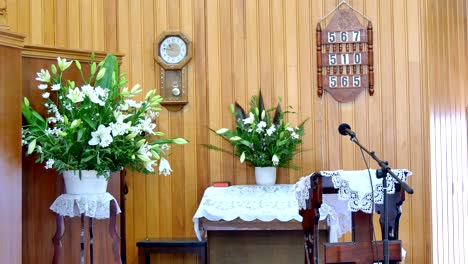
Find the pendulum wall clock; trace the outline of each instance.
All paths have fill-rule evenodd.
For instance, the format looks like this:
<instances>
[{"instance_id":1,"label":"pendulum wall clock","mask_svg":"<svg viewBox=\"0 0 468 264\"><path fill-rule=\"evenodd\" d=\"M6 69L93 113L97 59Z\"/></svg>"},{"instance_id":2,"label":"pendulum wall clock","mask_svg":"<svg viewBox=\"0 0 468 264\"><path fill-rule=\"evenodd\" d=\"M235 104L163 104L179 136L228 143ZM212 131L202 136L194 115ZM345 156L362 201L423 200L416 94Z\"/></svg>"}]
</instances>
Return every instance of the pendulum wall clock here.
<instances>
[{"instance_id":1,"label":"pendulum wall clock","mask_svg":"<svg viewBox=\"0 0 468 264\"><path fill-rule=\"evenodd\" d=\"M160 93L164 100L160 103L170 111L180 111L188 102L187 65L192 56L192 42L184 33L177 31L165 31L160 36L155 46L154 56L156 61L160 66Z\"/></svg>"}]
</instances>

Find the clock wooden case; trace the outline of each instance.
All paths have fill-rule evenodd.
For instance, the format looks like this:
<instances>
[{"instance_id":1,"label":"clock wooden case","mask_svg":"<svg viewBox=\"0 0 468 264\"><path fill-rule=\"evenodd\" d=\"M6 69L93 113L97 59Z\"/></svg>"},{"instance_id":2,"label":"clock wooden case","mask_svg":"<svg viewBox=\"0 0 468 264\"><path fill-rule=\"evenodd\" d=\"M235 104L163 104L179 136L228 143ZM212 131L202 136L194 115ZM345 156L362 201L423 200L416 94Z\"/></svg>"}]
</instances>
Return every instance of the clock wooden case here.
<instances>
[{"instance_id":1,"label":"clock wooden case","mask_svg":"<svg viewBox=\"0 0 468 264\"><path fill-rule=\"evenodd\" d=\"M165 31L160 36L156 44L155 43L154 57L156 61L160 66L160 92L164 100L161 104L170 111L180 111L188 101L187 69L188 63L192 57L192 42L188 36L179 31Z\"/></svg>"}]
</instances>

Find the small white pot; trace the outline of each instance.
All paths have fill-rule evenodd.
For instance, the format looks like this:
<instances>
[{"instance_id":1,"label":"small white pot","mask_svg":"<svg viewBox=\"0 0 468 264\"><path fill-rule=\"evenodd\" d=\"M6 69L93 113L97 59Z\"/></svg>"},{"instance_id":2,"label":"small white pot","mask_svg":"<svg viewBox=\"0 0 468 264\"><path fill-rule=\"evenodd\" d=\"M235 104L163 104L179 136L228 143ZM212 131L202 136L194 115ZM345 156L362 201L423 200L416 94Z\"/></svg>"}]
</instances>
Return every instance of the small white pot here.
<instances>
[{"instance_id":1,"label":"small white pot","mask_svg":"<svg viewBox=\"0 0 468 264\"><path fill-rule=\"evenodd\" d=\"M256 183L258 185L274 185L276 181L276 167L255 167L255 171Z\"/></svg>"},{"instance_id":2,"label":"small white pot","mask_svg":"<svg viewBox=\"0 0 468 264\"><path fill-rule=\"evenodd\" d=\"M103 176L97 177L97 171L93 170L81 170L81 180L80 177L80 170L71 170L69 171L64 171L63 175L65 186L65 192L68 194L94 194L105 193L107 189L108 180ZM106 172L107 176L109 176L109 172Z\"/></svg>"}]
</instances>

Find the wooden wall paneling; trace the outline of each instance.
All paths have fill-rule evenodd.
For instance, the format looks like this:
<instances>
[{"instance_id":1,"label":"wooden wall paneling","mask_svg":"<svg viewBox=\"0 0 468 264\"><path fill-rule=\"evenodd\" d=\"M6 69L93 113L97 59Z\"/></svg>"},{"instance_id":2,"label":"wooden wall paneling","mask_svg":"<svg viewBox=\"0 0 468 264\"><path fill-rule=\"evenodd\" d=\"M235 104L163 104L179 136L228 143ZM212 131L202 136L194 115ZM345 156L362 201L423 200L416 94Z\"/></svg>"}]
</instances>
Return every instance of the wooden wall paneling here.
<instances>
[{"instance_id":1,"label":"wooden wall paneling","mask_svg":"<svg viewBox=\"0 0 468 264\"><path fill-rule=\"evenodd\" d=\"M42 9L44 23L43 21L42 26L43 28L42 33L42 39L41 44L45 45L54 46L55 44L55 25L59 23L60 23L60 21L56 21L55 13L56 5L57 0L43 0L43 4Z\"/></svg>"},{"instance_id":2,"label":"wooden wall paneling","mask_svg":"<svg viewBox=\"0 0 468 264\"><path fill-rule=\"evenodd\" d=\"M82 29L82 25L81 20L82 18L80 14L81 11L80 6L80 1L71 1L69 0L67 4L67 9L63 11L67 13L67 41L68 39L67 48L80 48L82 44L82 38L86 38L85 33L89 33L90 31ZM31 43L37 43L36 41Z\"/></svg>"},{"instance_id":3,"label":"wooden wall paneling","mask_svg":"<svg viewBox=\"0 0 468 264\"><path fill-rule=\"evenodd\" d=\"M247 37L246 0L240 1L231 1L232 5L232 36L233 40L232 61L233 68L232 72L233 78L232 83L232 87L234 94L234 98L244 106L247 105L243 102L248 102L247 65L250 60L247 56L247 51L251 48L246 44ZM232 184L243 183L247 182L247 178L251 178L253 176L247 174L247 165L239 162L234 162L234 158L233 160L234 170L236 173L233 178ZM232 116L230 119L232 126L234 123Z\"/></svg>"},{"instance_id":4,"label":"wooden wall paneling","mask_svg":"<svg viewBox=\"0 0 468 264\"><path fill-rule=\"evenodd\" d=\"M104 46L104 50L114 52L118 52L117 29L118 21L121 19L118 15L117 5L117 1L113 0L104 0L104 7L102 11L105 12L104 29L101 33L103 36Z\"/></svg>"},{"instance_id":5,"label":"wooden wall paneling","mask_svg":"<svg viewBox=\"0 0 468 264\"><path fill-rule=\"evenodd\" d=\"M119 0L116 4L117 18L115 27L116 29L116 46L119 52L121 52L125 54L120 70L127 73L127 78L130 84L134 84L131 71L130 68L133 56L130 50L131 50L130 45L133 41L130 36L130 29L131 23L129 7L131 3L124 0ZM125 217L126 241L127 249L126 251L127 263L131 263L134 262L137 256L136 249L136 241L134 227L135 229L134 215L135 205L133 197L135 190L133 183L133 176L129 171L126 176L125 183L128 188L128 192L125 196L125 203L126 208Z\"/></svg>"},{"instance_id":6,"label":"wooden wall paneling","mask_svg":"<svg viewBox=\"0 0 468 264\"><path fill-rule=\"evenodd\" d=\"M30 32L31 42L34 43L42 43L43 41L43 28L44 24L43 13L43 1L41 0L37 0L39 1L31 1L31 6L30 15L32 22L30 26L31 26Z\"/></svg>"},{"instance_id":7,"label":"wooden wall paneling","mask_svg":"<svg viewBox=\"0 0 468 264\"><path fill-rule=\"evenodd\" d=\"M235 99L235 90L233 84L233 72L236 68L233 64L233 41L234 37L232 19L232 10L231 1L218 1L217 12L219 28L218 44L219 46L219 66L220 86L216 88L221 96L211 98L219 104L219 117L221 118L221 122L214 127L210 127L216 130L220 128L232 127L234 123L232 115L230 111L230 105L234 103ZM234 168L234 164L240 161L236 158L224 153L216 153L225 157L221 171L220 179L227 181L233 182L238 173ZM227 149L231 149L231 144L223 140L222 143L223 148ZM238 88L243 89L243 87Z\"/></svg>"},{"instance_id":8,"label":"wooden wall paneling","mask_svg":"<svg viewBox=\"0 0 468 264\"><path fill-rule=\"evenodd\" d=\"M56 21L59 21L56 23L55 32L55 45L59 47L68 47L68 36L67 32L69 27L68 26L68 16L67 12L68 6L68 1L57 1L56 4L55 13Z\"/></svg>"},{"instance_id":9,"label":"wooden wall paneling","mask_svg":"<svg viewBox=\"0 0 468 264\"><path fill-rule=\"evenodd\" d=\"M257 1L245 1L246 33L246 68L247 86L245 87L246 95L245 101L238 101L244 107L246 112L250 109L249 103L250 99L253 95L258 95L258 92L261 86L260 77L259 79L260 72L259 33L259 20L258 15L259 9ZM255 179L253 176L253 170L250 166L246 166L244 170L238 173L245 173L247 180L243 183L247 184L251 184L255 183ZM239 180L237 183L242 184Z\"/></svg>"},{"instance_id":10,"label":"wooden wall paneling","mask_svg":"<svg viewBox=\"0 0 468 264\"><path fill-rule=\"evenodd\" d=\"M369 136L371 129L371 127L368 122L370 109L369 105L369 101L375 99L369 95L368 91L364 90L356 99L354 102L353 110L353 115L349 117L353 121L349 121L353 123L352 128L356 133L362 141L368 148L373 148L370 144ZM353 168L365 168L365 164L363 161L362 155L359 147L355 146L355 144L349 141L344 144L348 145L353 146L352 151L354 155L353 164L350 166ZM360 12L371 18L372 22L376 19L370 15L363 0L359 1L354 1L352 4L355 9ZM369 22L360 15L356 13L356 15L365 27ZM373 167L375 167L374 163L369 162L368 164ZM364 158L368 159L368 155L364 154ZM375 24L372 25L375 27Z\"/></svg>"},{"instance_id":11,"label":"wooden wall paneling","mask_svg":"<svg viewBox=\"0 0 468 264\"><path fill-rule=\"evenodd\" d=\"M142 95L137 98L139 100L151 89L145 81L145 74L153 74L149 70L144 68L144 63L146 55L144 50L145 44L145 36L143 34L143 27L144 21L143 12L144 0L129 2L128 6L129 26L127 34L129 39L128 48L125 52L131 53L131 57L128 61L128 73L130 86L137 83L142 84ZM148 183L149 177L136 172L132 172L127 176L129 186L130 186L128 199L132 199L132 208L128 218L132 218L131 222L132 226L129 226L133 233L134 242L129 240L127 244L132 246L133 254L128 252L129 262L134 261L135 246L136 241L141 240L147 237L148 219L147 215L148 211L148 205L146 201L147 197L147 192L146 187ZM157 123L158 129L165 131L160 126L161 119L158 118ZM164 116L163 111L161 115Z\"/></svg>"},{"instance_id":12,"label":"wooden wall paneling","mask_svg":"<svg viewBox=\"0 0 468 264\"><path fill-rule=\"evenodd\" d=\"M303 138L303 146L309 146L309 150L298 155L295 159L295 164L302 164L300 171L295 171L289 182L296 182L303 176L307 175L315 169L317 168L314 158L314 151L313 146L319 134L319 130L314 130L312 125L315 118L314 113L315 100L314 100L316 93L313 87L314 87L312 65L315 64L315 59L312 55L314 45L312 43L312 34L315 30L315 22L311 21L310 19L312 11L312 4L308 1L302 0L298 2L298 25L300 25L299 31L298 33L301 39L299 42L299 53L302 54L299 58L300 79L299 80L299 95L298 105L295 110L297 111L297 118L294 124L298 124L304 120L309 119L305 126L305 130L309 134ZM284 16L282 20L284 21Z\"/></svg>"},{"instance_id":13,"label":"wooden wall paneling","mask_svg":"<svg viewBox=\"0 0 468 264\"><path fill-rule=\"evenodd\" d=\"M407 256L414 264L416 260L431 264L430 243L431 239L430 230L431 223L430 210L431 205L429 188L422 186L430 186L428 162L429 142L429 134L425 131L429 131L428 122L429 118L426 101L428 97L427 89L415 89L415 87L424 87L423 82L423 73L422 69L423 61L423 55L424 49L420 46L423 40L422 36L423 28L419 27L420 19L423 8L421 9L422 1L414 1L412 2L407 2L407 10L408 27L407 31L408 43L409 74L408 89L410 112L408 123L410 134L409 142L410 162L409 169L410 167L414 174L409 180L409 184L414 187L419 187L420 189L412 195L411 199L405 200L405 205L408 204L408 209L404 209L408 219L408 227L405 231L404 235L409 243L405 243L405 247L411 247L412 255ZM418 221L417 216L423 216L426 220L426 225L421 225ZM416 241L425 241L423 244ZM420 31L419 35L414 33Z\"/></svg>"},{"instance_id":14,"label":"wooden wall paneling","mask_svg":"<svg viewBox=\"0 0 468 264\"><path fill-rule=\"evenodd\" d=\"M325 170L335 170L342 167L342 161L341 140L341 136L334 132L337 128L337 124L340 124L341 116L339 110L339 105L328 93L324 93L323 100L323 104L324 106L323 110L326 114L326 118L324 124L324 137L326 141L327 155L325 158ZM336 4L328 1L323 1L322 5L324 5L323 12L320 16L319 20L326 16L329 12L335 8ZM325 20L321 23L328 23L330 20Z\"/></svg>"},{"instance_id":15,"label":"wooden wall paneling","mask_svg":"<svg viewBox=\"0 0 468 264\"><path fill-rule=\"evenodd\" d=\"M281 105L283 111L289 110L287 106L292 106L296 112L300 109L298 94L299 86L299 76L300 72L299 65L299 56L301 56L298 49L299 47L298 40L299 42L299 30L300 26L297 19L298 15L298 0L293 0L284 5L284 21L285 33L283 37L284 45L284 51L280 54L285 57L286 69L285 77L286 79L284 91L274 90L271 93L273 98L277 96L282 96L283 99ZM291 182L291 175L288 169L280 169L282 176L277 183L287 183ZM287 115L285 119L295 124L297 124L299 117L291 115ZM298 156L293 160L298 160ZM278 93L272 94L274 91ZM278 56L277 54L272 56Z\"/></svg>"},{"instance_id":16,"label":"wooden wall paneling","mask_svg":"<svg viewBox=\"0 0 468 264\"><path fill-rule=\"evenodd\" d=\"M142 12L144 19L141 24L143 34L142 41L143 54L147 54L142 61L145 69L144 79L145 89L159 89L159 70L158 65L154 60L154 50L157 38L159 37L154 30L156 23L156 19L160 16L155 16L157 10L153 1L142 1ZM159 218L159 206L161 197L159 183L159 175L148 175L144 177L146 178L145 195L144 202L146 203L147 209L145 213L147 219L142 219L138 221L145 221L146 235L138 231L139 237L135 236L134 240L129 241L129 244L133 246L132 252L136 252L134 246L137 241L143 239L143 235L150 238L157 237L160 231ZM128 214L136 217L138 215L138 211L134 210ZM157 127L161 121L156 120ZM137 226L132 226L133 231ZM134 192L138 189L135 187ZM134 256L132 253L130 256Z\"/></svg>"},{"instance_id":17,"label":"wooden wall paneling","mask_svg":"<svg viewBox=\"0 0 468 264\"><path fill-rule=\"evenodd\" d=\"M459 60L460 74L460 87L465 96L460 98L464 99L459 109L460 126L457 130L460 134L460 144L458 145L461 149L461 153L459 156L458 164L460 165L459 170L460 183L458 185L459 197L456 201L460 201L459 219L460 223L465 223L468 216L468 175L464 172L468 171L468 166L465 161L468 160L468 95L466 82L468 82L468 65L465 60L460 58L466 58L467 54L465 47L468 42L467 33L468 22L464 19L468 14L466 2L458 0L457 3L457 22L458 28L456 32L458 33L458 51L460 55ZM468 228L461 224L458 233L462 239L459 242L460 248L463 252L467 252L468 246ZM460 263L468 262L468 255L466 254L460 254Z\"/></svg>"},{"instance_id":18,"label":"wooden wall paneling","mask_svg":"<svg viewBox=\"0 0 468 264\"><path fill-rule=\"evenodd\" d=\"M5 263L21 263L21 259L22 246L21 239L22 229L21 225L22 213L21 207L22 199L22 185L21 170L22 162L21 158L22 154L21 149L21 88L21 74L22 70L21 65L21 52L24 40L24 36L19 35L4 31L0 31L0 57L4 63L0 64L0 110L0 131L2 135L0 142L2 153L0 157L0 169L2 172L0 175L0 217L2 220L0 224L0 233L2 237L0 244L0 255Z\"/></svg>"},{"instance_id":19,"label":"wooden wall paneling","mask_svg":"<svg viewBox=\"0 0 468 264\"><path fill-rule=\"evenodd\" d=\"M223 123L222 112L227 110L221 105L222 89L222 85L220 73L221 67L221 54L220 39L219 8L219 1L211 0L206 0L206 41L207 71L207 83L209 91L209 99L207 100L209 115L208 127L216 130L220 128ZM229 155L224 153L213 153L210 157L210 173L212 181L220 181L224 180L222 165L222 160L229 158ZM209 133L209 143L219 146L223 146L223 140L218 136L213 133Z\"/></svg>"},{"instance_id":20,"label":"wooden wall paneling","mask_svg":"<svg viewBox=\"0 0 468 264\"><path fill-rule=\"evenodd\" d=\"M196 142L200 144L209 142L209 129L202 129L208 126L210 113L208 103L208 78L206 50L207 49L206 36L207 25L206 24L206 5L205 1L194 1L194 43L199 43L194 46L194 69L193 71L195 79L196 96L194 102L194 107L196 110L196 121L199 125L199 128L195 131ZM197 144L197 154L195 157L197 165L196 175L191 176L197 179L197 203L201 200L205 187L210 185L212 178L210 174L210 169L206 161L207 160L211 160L211 151L201 147Z\"/></svg>"},{"instance_id":21,"label":"wooden wall paneling","mask_svg":"<svg viewBox=\"0 0 468 264\"><path fill-rule=\"evenodd\" d=\"M79 4L79 14L80 20L77 22L80 23L80 30L81 42L79 46L83 48L88 49L92 47L93 43L93 37L96 31L93 28L93 24L99 23L95 19L94 15L96 11L96 7L92 0L82 0L78 2ZM97 1L100 2L102 1Z\"/></svg>"},{"instance_id":22,"label":"wooden wall paneling","mask_svg":"<svg viewBox=\"0 0 468 264\"><path fill-rule=\"evenodd\" d=\"M311 167L305 174L311 173L316 170L325 170L325 160L326 152L325 129L326 120L324 108L324 99L323 95L320 99L317 95L317 81L316 44L317 38L313 35L316 29L317 23L324 13L322 0L318 4L315 5L311 4L310 9L311 28L310 35L311 43L310 47L311 51L311 87L309 88L311 91L310 98L313 103L311 110L309 122L310 131L313 141L312 145L303 145L303 149L307 146L311 148L310 152L312 152L315 166Z\"/></svg>"}]
</instances>

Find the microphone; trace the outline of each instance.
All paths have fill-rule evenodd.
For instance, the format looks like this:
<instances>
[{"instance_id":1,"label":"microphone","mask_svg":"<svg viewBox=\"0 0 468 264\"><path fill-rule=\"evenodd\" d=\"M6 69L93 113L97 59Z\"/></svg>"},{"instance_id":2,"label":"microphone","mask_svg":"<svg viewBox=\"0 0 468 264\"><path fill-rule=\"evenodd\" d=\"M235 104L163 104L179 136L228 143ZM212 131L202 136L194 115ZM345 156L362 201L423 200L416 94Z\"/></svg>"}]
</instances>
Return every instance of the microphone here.
<instances>
[{"instance_id":1,"label":"microphone","mask_svg":"<svg viewBox=\"0 0 468 264\"><path fill-rule=\"evenodd\" d=\"M339 125L338 130L340 134L344 136L348 135L352 138L356 137L355 136L355 134L351 129L351 128L348 124L344 123L343 123Z\"/></svg>"}]
</instances>

